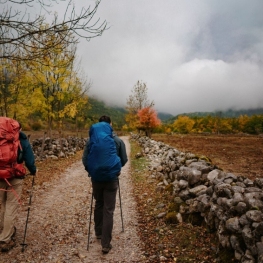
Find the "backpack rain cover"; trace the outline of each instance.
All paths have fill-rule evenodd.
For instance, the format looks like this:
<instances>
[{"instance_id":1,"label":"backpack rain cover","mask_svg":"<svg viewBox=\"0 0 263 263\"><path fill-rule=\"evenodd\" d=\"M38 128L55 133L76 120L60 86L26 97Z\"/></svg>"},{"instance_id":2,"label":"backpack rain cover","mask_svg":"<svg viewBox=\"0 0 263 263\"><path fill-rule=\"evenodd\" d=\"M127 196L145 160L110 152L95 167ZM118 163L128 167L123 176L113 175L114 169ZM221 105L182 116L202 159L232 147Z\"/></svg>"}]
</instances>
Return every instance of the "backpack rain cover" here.
<instances>
[{"instance_id":1,"label":"backpack rain cover","mask_svg":"<svg viewBox=\"0 0 263 263\"><path fill-rule=\"evenodd\" d=\"M17 121L7 117L0 117L0 179L7 179L18 176L25 176L26 170L22 164L18 164L17 161L18 151L19 147L21 147L19 139L20 124Z\"/></svg>"},{"instance_id":2,"label":"backpack rain cover","mask_svg":"<svg viewBox=\"0 0 263 263\"><path fill-rule=\"evenodd\" d=\"M89 133L89 150L87 163L88 165L88 170L89 174L94 181L99 181L103 182L115 180L117 176L121 170L121 162L119 157L117 154L116 145L112 134L113 130L110 124L106 122L100 122L91 126Z\"/></svg>"}]
</instances>

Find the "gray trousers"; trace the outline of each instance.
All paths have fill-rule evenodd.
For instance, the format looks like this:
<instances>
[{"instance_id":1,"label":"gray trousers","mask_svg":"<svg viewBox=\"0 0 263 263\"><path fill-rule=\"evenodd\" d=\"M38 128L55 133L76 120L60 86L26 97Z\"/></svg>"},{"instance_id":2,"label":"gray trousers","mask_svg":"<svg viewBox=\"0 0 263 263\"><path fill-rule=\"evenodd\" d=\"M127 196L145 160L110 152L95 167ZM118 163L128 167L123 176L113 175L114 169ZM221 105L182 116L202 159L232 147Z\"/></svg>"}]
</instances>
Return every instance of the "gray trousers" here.
<instances>
[{"instance_id":1,"label":"gray trousers","mask_svg":"<svg viewBox=\"0 0 263 263\"><path fill-rule=\"evenodd\" d=\"M96 236L102 235L101 239L101 243L102 247L109 247L110 243L112 239L113 219L116 201L116 195L118 187L118 181L104 182L96 182L92 181L93 193L95 201L94 217L95 227L95 232Z\"/></svg>"}]
</instances>

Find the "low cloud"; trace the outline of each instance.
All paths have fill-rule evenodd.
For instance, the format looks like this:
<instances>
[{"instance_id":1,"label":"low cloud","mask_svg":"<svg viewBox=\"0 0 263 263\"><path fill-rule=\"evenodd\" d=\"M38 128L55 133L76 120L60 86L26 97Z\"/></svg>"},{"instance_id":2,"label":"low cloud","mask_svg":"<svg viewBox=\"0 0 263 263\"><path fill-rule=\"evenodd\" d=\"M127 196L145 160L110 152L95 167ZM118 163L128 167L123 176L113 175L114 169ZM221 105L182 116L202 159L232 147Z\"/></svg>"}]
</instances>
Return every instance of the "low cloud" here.
<instances>
[{"instance_id":1,"label":"low cloud","mask_svg":"<svg viewBox=\"0 0 263 263\"><path fill-rule=\"evenodd\" d=\"M177 1L169 0L163 2L156 0L135 1L110 0L101 2L97 15L108 21L110 28L103 35L88 42L81 40L78 51L84 69L93 84L90 93L94 94L109 103L124 106L133 87L138 80L145 82L148 88L149 99L155 101L155 108L160 111L176 114L184 112L224 110L230 108L240 109L262 107L263 103L263 79L262 75L263 65L263 37L261 33L263 29L263 17L261 13L263 9L263 2L259 0L248 1L236 0L230 2L208 1L197 2L181 0Z\"/></svg>"}]
</instances>

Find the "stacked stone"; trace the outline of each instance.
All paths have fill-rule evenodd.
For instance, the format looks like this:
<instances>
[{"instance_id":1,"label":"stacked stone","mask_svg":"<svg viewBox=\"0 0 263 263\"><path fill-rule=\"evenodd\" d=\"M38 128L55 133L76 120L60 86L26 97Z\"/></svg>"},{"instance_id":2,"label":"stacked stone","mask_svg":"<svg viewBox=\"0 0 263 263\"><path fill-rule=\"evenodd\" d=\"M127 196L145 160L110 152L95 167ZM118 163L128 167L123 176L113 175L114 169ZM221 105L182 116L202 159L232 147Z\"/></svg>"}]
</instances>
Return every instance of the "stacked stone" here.
<instances>
[{"instance_id":1,"label":"stacked stone","mask_svg":"<svg viewBox=\"0 0 263 263\"><path fill-rule=\"evenodd\" d=\"M52 159L65 158L71 155L75 155L77 151L82 150L83 150L86 143L86 139L74 137L63 138L57 139L52 139L48 137L44 139L42 138L32 141L32 145L33 151L35 155L36 161L42 160L50 158Z\"/></svg>"},{"instance_id":2,"label":"stacked stone","mask_svg":"<svg viewBox=\"0 0 263 263\"><path fill-rule=\"evenodd\" d=\"M224 248L233 249L235 252L235 258L243 263L263 263L263 178L258 178L253 181L247 178L229 173L224 172L220 169L212 164L208 157L202 156L198 156L194 154L181 152L174 148L161 142L157 142L147 137L141 137L137 135L133 135L130 137L138 141L142 148L142 154L147 155L150 161L150 166L151 178L156 178L158 181L156 191L161 191L172 185L172 194L175 196L174 201L178 209L176 217L179 222L193 217L193 215L201 218L206 224L211 231L216 231L220 245Z\"/></svg>"}]
</instances>

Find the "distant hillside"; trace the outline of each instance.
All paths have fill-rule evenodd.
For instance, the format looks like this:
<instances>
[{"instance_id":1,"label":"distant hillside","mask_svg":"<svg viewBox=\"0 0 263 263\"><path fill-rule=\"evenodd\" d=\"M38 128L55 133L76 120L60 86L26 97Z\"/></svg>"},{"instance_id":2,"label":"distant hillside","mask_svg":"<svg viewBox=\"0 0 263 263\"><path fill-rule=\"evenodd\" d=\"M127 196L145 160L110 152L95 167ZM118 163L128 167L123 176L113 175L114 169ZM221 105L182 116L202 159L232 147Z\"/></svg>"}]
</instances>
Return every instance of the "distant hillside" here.
<instances>
[{"instance_id":1,"label":"distant hillside","mask_svg":"<svg viewBox=\"0 0 263 263\"><path fill-rule=\"evenodd\" d=\"M185 115L183 116L194 117L198 117L213 116L217 116L231 118L240 117L238 116L245 115L250 116L255 115L259 115L263 114L263 108L259 108L255 109L249 109L235 110L231 109L224 111L206 112L200 112L184 113L174 116L165 121L165 123L172 123L180 116Z\"/></svg>"},{"instance_id":2,"label":"distant hillside","mask_svg":"<svg viewBox=\"0 0 263 263\"><path fill-rule=\"evenodd\" d=\"M100 116L105 115L106 115L110 116L113 122L115 128L121 128L125 123L125 116L127 113L126 109L121 107L116 107L107 105L106 103L95 98L91 97L89 99L89 103L91 108L87 110L87 117L92 121L96 122ZM173 117L173 115L169 113L158 112L158 118L163 122Z\"/></svg>"},{"instance_id":3,"label":"distant hillside","mask_svg":"<svg viewBox=\"0 0 263 263\"><path fill-rule=\"evenodd\" d=\"M101 115L107 115L111 117L113 124L114 128L116 129L120 129L125 123L125 117L126 111L124 108L111 106L106 105L105 102L97 100L97 99L90 97L89 99L89 103L91 108L88 111L87 117L92 121L97 122Z\"/></svg>"},{"instance_id":4,"label":"distant hillside","mask_svg":"<svg viewBox=\"0 0 263 263\"><path fill-rule=\"evenodd\" d=\"M98 121L99 117L103 115L107 115L110 116L113 122L114 129L120 129L125 123L125 116L127 113L126 109L121 107L109 106L104 102L92 97L89 98L90 109L87 109L87 117L93 122ZM263 114L263 108L259 108L255 109L247 109L237 110L229 109L225 111L205 112L200 112L182 113L178 115L174 116L170 113L158 112L158 118L165 124L173 123L178 117L182 115L192 117L197 117L214 116L227 117L231 118L238 117L241 115L245 115L250 116L255 115L259 115Z\"/></svg>"},{"instance_id":5,"label":"distant hillside","mask_svg":"<svg viewBox=\"0 0 263 263\"><path fill-rule=\"evenodd\" d=\"M165 121L170 119L174 116L172 114L168 113L158 112L157 117L158 115L158 117L161 121Z\"/></svg>"},{"instance_id":6,"label":"distant hillside","mask_svg":"<svg viewBox=\"0 0 263 263\"><path fill-rule=\"evenodd\" d=\"M236 110L230 109L226 111L222 112L225 118L226 117L239 117L241 115L245 115L250 116L255 115L259 115L263 114L263 108L258 108L256 109L249 109L245 110L245 109L240 110ZM217 112L218 115L221 112Z\"/></svg>"}]
</instances>

